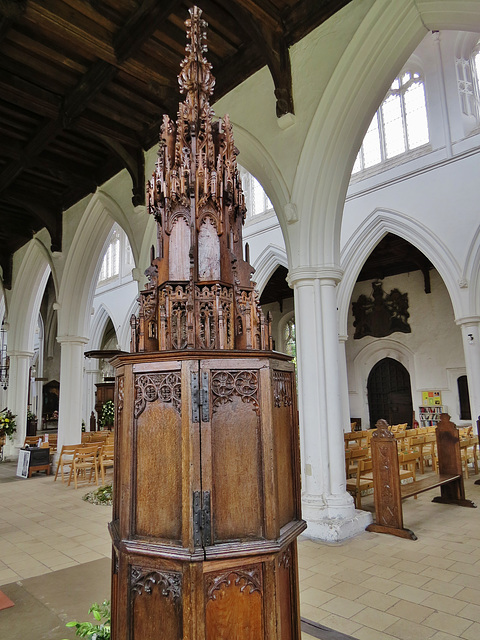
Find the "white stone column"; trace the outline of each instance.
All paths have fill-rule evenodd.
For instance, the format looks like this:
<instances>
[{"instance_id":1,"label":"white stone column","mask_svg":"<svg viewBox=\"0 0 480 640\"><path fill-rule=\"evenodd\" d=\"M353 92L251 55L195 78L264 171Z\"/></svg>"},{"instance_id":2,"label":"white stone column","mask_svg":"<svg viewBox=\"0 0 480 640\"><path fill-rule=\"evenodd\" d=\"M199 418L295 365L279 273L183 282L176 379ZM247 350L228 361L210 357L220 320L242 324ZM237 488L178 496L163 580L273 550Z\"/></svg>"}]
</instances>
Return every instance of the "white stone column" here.
<instances>
[{"instance_id":1,"label":"white stone column","mask_svg":"<svg viewBox=\"0 0 480 640\"><path fill-rule=\"evenodd\" d=\"M28 392L30 381L30 368L31 360L33 356L32 352L18 350L9 352L10 361L9 378L9 382L7 392L7 407L12 413L16 415L16 432L13 441L13 443L7 439L7 443L5 447L5 452L9 457L17 454L16 449L20 448L24 444L26 432Z\"/></svg>"},{"instance_id":2,"label":"white stone column","mask_svg":"<svg viewBox=\"0 0 480 640\"><path fill-rule=\"evenodd\" d=\"M349 396L348 379L346 360L346 341L348 340L348 336L343 335L339 335L339 363L340 385L341 392L340 396L342 405L342 423L344 432L350 432L351 428L351 420Z\"/></svg>"},{"instance_id":3,"label":"white stone column","mask_svg":"<svg viewBox=\"0 0 480 640\"><path fill-rule=\"evenodd\" d=\"M363 530L372 520L371 514L355 509L352 497L346 490L343 434L344 430L343 389L339 359L339 350L336 296L335 288L342 275L339 269L302 267L289 271L288 282L295 290L295 316L297 347L298 384L302 466L302 504L303 516L308 524L307 535L329 541L337 541L351 536Z\"/></svg>"},{"instance_id":4,"label":"white stone column","mask_svg":"<svg viewBox=\"0 0 480 640\"><path fill-rule=\"evenodd\" d=\"M456 323L461 326L468 384L472 422L475 426L477 420L480 414L480 317L475 316L471 317L457 319Z\"/></svg>"},{"instance_id":5,"label":"white stone column","mask_svg":"<svg viewBox=\"0 0 480 640\"><path fill-rule=\"evenodd\" d=\"M89 342L87 338L75 336L58 336L57 340L61 345L60 378L59 414L58 427L58 452L63 444L75 444L81 442L81 434L84 361L84 346Z\"/></svg>"}]
</instances>

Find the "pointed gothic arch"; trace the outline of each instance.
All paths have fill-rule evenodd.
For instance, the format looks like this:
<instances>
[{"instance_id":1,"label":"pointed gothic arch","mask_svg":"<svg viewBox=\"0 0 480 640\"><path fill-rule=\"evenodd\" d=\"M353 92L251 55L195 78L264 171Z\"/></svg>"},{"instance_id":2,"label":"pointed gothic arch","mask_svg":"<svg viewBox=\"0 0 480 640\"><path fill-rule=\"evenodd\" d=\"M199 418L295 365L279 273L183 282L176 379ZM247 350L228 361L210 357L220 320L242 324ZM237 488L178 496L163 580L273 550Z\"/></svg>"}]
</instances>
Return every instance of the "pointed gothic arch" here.
<instances>
[{"instance_id":1,"label":"pointed gothic arch","mask_svg":"<svg viewBox=\"0 0 480 640\"><path fill-rule=\"evenodd\" d=\"M261 253L253 263L252 265L255 269L255 273L252 279L256 282L258 294L261 295L266 285L278 266L282 266L288 269L288 260L286 251L277 245L269 244Z\"/></svg>"},{"instance_id":2,"label":"pointed gothic arch","mask_svg":"<svg viewBox=\"0 0 480 640\"><path fill-rule=\"evenodd\" d=\"M118 223L127 234L135 261L139 256L131 229L125 213L114 199L99 190L92 198L78 227L67 257L59 295L59 335L74 335L87 338L89 332L93 299L103 256L107 245L114 221Z\"/></svg>"},{"instance_id":3,"label":"pointed gothic arch","mask_svg":"<svg viewBox=\"0 0 480 640\"><path fill-rule=\"evenodd\" d=\"M460 0L456 2L426 2L383 4L377 3L369 10L338 63L323 94L307 135L306 142L299 161L291 199L296 202L301 213L297 244L302 247L302 262L312 264L339 264L340 233L344 201L354 160L371 119L388 89L389 85L401 66L429 30L448 29L480 31L480 5ZM299 253L292 252L295 261L299 261Z\"/></svg>"},{"instance_id":4,"label":"pointed gothic arch","mask_svg":"<svg viewBox=\"0 0 480 640\"><path fill-rule=\"evenodd\" d=\"M51 265L47 259L41 244L35 240L31 240L27 247L14 282L14 286L9 306L8 318L10 323L9 338L9 350L33 352L34 335L41 303L47 282L52 270Z\"/></svg>"},{"instance_id":5,"label":"pointed gothic arch","mask_svg":"<svg viewBox=\"0 0 480 640\"><path fill-rule=\"evenodd\" d=\"M422 252L432 263L442 278L449 294L453 307L455 316L461 317L464 305L458 284L461 274L459 264L446 246L432 231L414 219L400 212L377 209L370 214L350 237L342 251L341 258L341 266L344 276L338 287L337 297L339 314L339 335L347 335L348 314L352 293L359 273L364 263L374 248L387 233L392 233L405 239Z\"/></svg>"},{"instance_id":6,"label":"pointed gothic arch","mask_svg":"<svg viewBox=\"0 0 480 640\"><path fill-rule=\"evenodd\" d=\"M370 416L367 391L369 375L375 365L385 358L390 358L401 364L409 372L412 397L412 401L414 401L413 394L417 388L415 369L414 353L405 345L395 340L386 338L369 343L357 354L353 361L353 375L349 381L349 393L358 396L361 400L361 404L362 408L361 413L362 425L369 425Z\"/></svg>"},{"instance_id":7,"label":"pointed gothic arch","mask_svg":"<svg viewBox=\"0 0 480 640\"><path fill-rule=\"evenodd\" d=\"M480 224L472 239L468 252L465 264L465 268L460 281L460 286L468 292L468 309L465 314L467 316L480 316Z\"/></svg>"},{"instance_id":8,"label":"pointed gothic arch","mask_svg":"<svg viewBox=\"0 0 480 640\"><path fill-rule=\"evenodd\" d=\"M90 340L86 349L87 350L96 350L101 349L101 343L107 325L110 320L115 330L115 325L113 321L113 316L103 301L96 311L96 312L92 319L90 330ZM117 339L118 341L118 334Z\"/></svg>"}]
</instances>

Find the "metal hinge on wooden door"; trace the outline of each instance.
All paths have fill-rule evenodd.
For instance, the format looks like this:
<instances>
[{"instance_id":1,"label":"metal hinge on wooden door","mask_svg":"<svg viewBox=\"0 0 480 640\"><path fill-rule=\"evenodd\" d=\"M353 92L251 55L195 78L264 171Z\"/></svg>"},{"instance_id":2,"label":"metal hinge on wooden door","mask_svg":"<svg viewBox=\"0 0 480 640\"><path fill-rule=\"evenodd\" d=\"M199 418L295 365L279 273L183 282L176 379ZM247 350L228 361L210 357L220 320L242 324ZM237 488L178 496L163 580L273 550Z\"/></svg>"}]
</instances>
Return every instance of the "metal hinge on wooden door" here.
<instances>
[{"instance_id":1,"label":"metal hinge on wooden door","mask_svg":"<svg viewBox=\"0 0 480 640\"><path fill-rule=\"evenodd\" d=\"M196 423L200 422L200 416L202 422L208 422L210 418L209 413L209 380L208 371L201 371L200 375L196 372L192 372L191 377L192 403L192 421ZM200 414L200 407L201 409L201 417Z\"/></svg>"},{"instance_id":2,"label":"metal hinge on wooden door","mask_svg":"<svg viewBox=\"0 0 480 640\"><path fill-rule=\"evenodd\" d=\"M195 547L208 546L212 544L211 535L211 506L210 491L193 491L193 523L194 545Z\"/></svg>"}]
</instances>

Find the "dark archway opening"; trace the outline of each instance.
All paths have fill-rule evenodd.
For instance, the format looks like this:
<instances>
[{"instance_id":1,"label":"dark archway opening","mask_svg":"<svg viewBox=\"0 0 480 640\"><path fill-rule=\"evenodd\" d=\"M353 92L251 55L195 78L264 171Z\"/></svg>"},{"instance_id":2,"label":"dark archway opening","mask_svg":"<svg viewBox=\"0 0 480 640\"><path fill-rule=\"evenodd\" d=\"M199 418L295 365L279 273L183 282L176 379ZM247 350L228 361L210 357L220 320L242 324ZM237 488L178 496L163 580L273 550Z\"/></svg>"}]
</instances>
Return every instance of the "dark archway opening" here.
<instances>
[{"instance_id":1,"label":"dark archway opening","mask_svg":"<svg viewBox=\"0 0 480 640\"><path fill-rule=\"evenodd\" d=\"M407 423L410 427L412 425L413 409L411 390L410 376L406 368L399 362L391 358L384 358L373 367L369 375L367 385L370 422L370 427L373 428L379 419L385 419L390 425Z\"/></svg>"}]
</instances>

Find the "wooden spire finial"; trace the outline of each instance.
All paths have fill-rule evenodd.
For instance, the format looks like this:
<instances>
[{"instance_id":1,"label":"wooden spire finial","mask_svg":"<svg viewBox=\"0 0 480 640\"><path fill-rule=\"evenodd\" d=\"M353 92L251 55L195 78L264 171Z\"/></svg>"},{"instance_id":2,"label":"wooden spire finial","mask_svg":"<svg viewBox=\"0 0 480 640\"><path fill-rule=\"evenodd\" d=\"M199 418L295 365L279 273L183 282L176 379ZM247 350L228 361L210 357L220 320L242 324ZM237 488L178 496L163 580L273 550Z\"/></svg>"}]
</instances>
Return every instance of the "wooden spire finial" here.
<instances>
[{"instance_id":1,"label":"wooden spire finial","mask_svg":"<svg viewBox=\"0 0 480 640\"><path fill-rule=\"evenodd\" d=\"M209 105L209 96L213 94L215 79L211 72L212 66L203 55L207 51L206 38L206 32L207 22L201 18L202 11L195 5L189 12L191 17L185 23L187 27L187 37L190 41L186 46L186 56L181 64L181 71L178 78L181 93L186 95L185 104L188 108L190 121L194 122L199 118L206 116L205 110Z\"/></svg>"},{"instance_id":2,"label":"wooden spire finial","mask_svg":"<svg viewBox=\"0 0 480 640\"><path fill-rule=\"evenodd\" d=\"M234 145L233 130L228 115L216 121L208 100L215 83L210 64L204 57L207 22L201 19L201 10L194 6L186 23L188 41L179 76L179 83L186 100L180 102L176 124L165 114L161 128L158 158L152 178L147 185L147 206L157 223L157 251L146 274L150 282L140 296L139 318L132 321L132 351L147 351L189 349L229 350L234 349L271 350L270 324L263 316L251 277L253 270L243 253L242 230L246 209L236 158L238 152Z\"/></svg>"}]
</instances>

